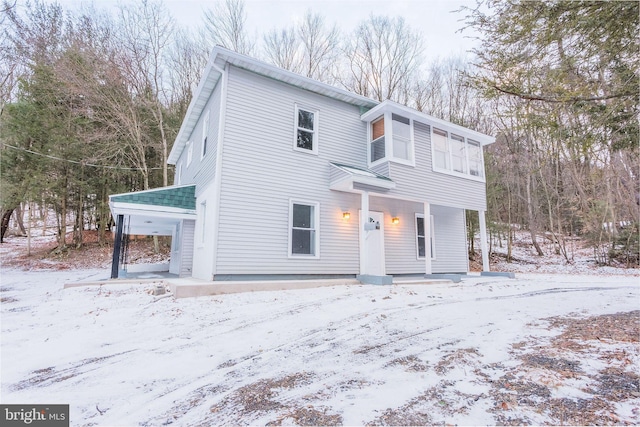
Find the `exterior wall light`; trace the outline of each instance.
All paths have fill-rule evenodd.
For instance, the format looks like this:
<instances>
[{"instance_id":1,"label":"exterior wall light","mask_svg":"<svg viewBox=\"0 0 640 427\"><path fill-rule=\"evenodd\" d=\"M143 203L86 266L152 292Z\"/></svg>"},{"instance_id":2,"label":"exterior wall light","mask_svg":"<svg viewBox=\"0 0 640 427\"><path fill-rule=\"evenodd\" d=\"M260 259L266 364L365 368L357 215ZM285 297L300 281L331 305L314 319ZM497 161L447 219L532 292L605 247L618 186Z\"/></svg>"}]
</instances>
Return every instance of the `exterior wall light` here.
<instances>
[{"instance_id":1,"label":"exterior wall light","mask_svg":"<svg viewBox=\"0 0 640 427\"><path fill-rule=\"evenodd\" d=\"M349 220L350 218L350 212L343 212L342 216L343 218L343 220Z\"/></svg>"},{"instance_id":2,"label":"exterior wall light","mask_svg":"<svg viewBox=\"0 0 640 427\"><path fill-rule=\"evenodd\" d=\"M392 223L392 224L396 225L399 224L400 221L398 217L393 217L391 221Z\"/></svg>"}]
</instances>

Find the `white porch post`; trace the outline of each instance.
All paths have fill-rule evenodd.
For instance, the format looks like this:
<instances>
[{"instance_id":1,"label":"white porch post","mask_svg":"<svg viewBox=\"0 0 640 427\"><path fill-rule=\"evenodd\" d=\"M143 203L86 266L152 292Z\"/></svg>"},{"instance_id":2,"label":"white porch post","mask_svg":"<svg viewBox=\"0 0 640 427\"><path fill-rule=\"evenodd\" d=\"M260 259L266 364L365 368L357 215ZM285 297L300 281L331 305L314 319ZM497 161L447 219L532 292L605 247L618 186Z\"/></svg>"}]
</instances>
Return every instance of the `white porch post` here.
<instances>
[{"instance_id":1,"label":"white porch post","mask_svg":"<svg viewBox=\"0 0 640 427\"><path fill-rule=\"evenodd\" d=\"M488 248L487 235L486 226L485 211L479 210L478 212L479 216L480 238L482 258L483 271L487 272L490 271L489 259Z\"/></svg>"},{"instance_id":2,"label":"white porch post","mask_svg":"<svg viewBox=\"0 0 640 427\"><path fill-rule=\"evenodd\" d=\"M360 216L359 233L360 265L360 275L364 275L367 274L366 243L366 233L364 228L368 221L369 217L369 193L364 190L361 194L361 205Z\"/></svg>"},{"instance_id":3,"label":"white porch post","mask_svg":"<svg viewBox=\"0 0 640 427\"><path fill-rule=\"evenodd\" d=\"M432 257L431 248L431 224L430 205L428 202L424 202L424 206L423 210L424 216L423 220L425 237L425 274L432 274L432 265L431 261Z\"/></svg>"}]
</instances>

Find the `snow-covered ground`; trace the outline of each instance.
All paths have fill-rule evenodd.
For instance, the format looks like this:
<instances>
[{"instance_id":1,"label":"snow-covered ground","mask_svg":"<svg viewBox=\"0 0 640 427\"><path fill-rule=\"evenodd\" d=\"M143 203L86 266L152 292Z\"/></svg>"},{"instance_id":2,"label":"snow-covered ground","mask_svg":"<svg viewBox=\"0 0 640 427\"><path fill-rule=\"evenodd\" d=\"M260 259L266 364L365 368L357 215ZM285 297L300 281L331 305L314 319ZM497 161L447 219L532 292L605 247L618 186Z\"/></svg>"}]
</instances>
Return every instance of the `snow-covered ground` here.
<instances>
[{"instance_id":1,"label":"snow-covered ground","mask_svg":"<svg viewBox=\"0 0 640 427\"><path fill-rule=\"evenodd\" d=\"M638 340L640 313L640 278L636 275L585 276L581 275L519 274L517 279L471 277L458 284L326 287L314 289L248 293L175 300L170 296L153 297L149 291L155 286L124 284L63 289L63 283L104 276L105 270L31 271L1 270L1 402L6 403L62 403L71 404L71 425L269 425L458 424L640 424L640 350Z\"/></svg>"}]
</instances>

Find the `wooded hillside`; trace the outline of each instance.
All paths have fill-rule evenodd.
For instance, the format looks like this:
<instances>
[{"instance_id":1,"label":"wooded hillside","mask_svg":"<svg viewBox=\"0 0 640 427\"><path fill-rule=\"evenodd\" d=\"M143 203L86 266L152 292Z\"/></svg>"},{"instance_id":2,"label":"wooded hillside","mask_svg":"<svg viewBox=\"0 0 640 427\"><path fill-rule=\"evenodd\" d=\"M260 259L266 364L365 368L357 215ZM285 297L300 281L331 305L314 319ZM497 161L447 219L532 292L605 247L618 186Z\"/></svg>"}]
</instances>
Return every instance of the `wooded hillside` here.
<instances>
[{"instance_id":1,"label":"wooded hillside","mask_svg":"<svg viewBox=\"0 0 640 427\"><path fill-rule=\"evenodd\" d=\"M637 1L596 2L570 1L527 2L518 0L482 1L476 8L459 10L468 28L480 37L479 47L465 57L444 58L428 64L422 59L430 43L400 17L372 16L353 29L341 29L311 9L300 22L252 38L245 25L246 13L242 0L219 0L204 15L199 27L191 30L178 26L160 0L125 3L112 13L96 8L69 11L56 4L39 1L3 0L0 12L0 151L2 234L13 211L29 204L57 212L59 249L66 248L66 223L71 218L74 224L73 243L81 246L83 230L109 221L108 195L172 184L173 172L165 162L212 46L217 44L378 100L391 99L432 115L498 137L485 153L489 230L510 242L515 226L530 230L534 247L543 252L537 240L546 235L569 263L572 259L565 242L569 236L584 236L593 244L595 261L606 264L614 258L630 265L639 264L640 178L638 111L640 87L639 5ZM476 233L477 219L469 214L468 233Z\"/></svg>"}]
</instances>

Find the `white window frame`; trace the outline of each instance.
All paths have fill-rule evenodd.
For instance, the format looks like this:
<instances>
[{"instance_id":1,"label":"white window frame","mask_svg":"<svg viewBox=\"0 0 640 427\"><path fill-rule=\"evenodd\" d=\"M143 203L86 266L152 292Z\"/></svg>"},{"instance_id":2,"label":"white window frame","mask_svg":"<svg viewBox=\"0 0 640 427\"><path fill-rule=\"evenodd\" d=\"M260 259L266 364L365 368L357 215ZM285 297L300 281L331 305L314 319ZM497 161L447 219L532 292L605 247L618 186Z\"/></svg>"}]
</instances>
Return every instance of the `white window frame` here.
<instances>
[{"instance_id":1,"label":"white window frame","mask_svg":"<svg viewBox=\"0 0 640 427\"><path fill-rule=\"evenodd\" d=\"M300 152L317 155L318 153L318 144L319 134L318 130L319 120L319 110L311 108L296 104L294 106L294 125L293 146L293 150ZM298 118L299 110L300 110L314 114L313 125L313 130L312 132L308 129L300 127L298 122ZM298 131L300 130L312 133L312 148L311 150L299 147L298 147L297 143Z\"/></svg>"},{"instance_id":2,"label":"white window frame","mask_svg":"<svg viewBox=\"0 0 640 427\"><path fill-rule=\"evenodd\" d=\"M193 154L193 145L192 141L188 141L187 144L187 156L186 163L187 167L191 165Z\"/></svg>"},{"instance_id":3,"label":"white window frame","mask_svg":"<svg viewBox=\"0 0 640 427\"><path fill-rule=\"evenodd\" d=\"M289 209L288 232L288 259L320 259L320 204L317 202L294 199L289 199ZM293 225L293 209L294 205L312 206L314 210L313 214L314 218L314 227L310 229L315 230L314 254L293 254L292 251Z\"/></svg>"},{"instance_id":4,"label":"white window frame","mask_svg":"<svg viewBox=\"0 0 640 427\"><path fill-rule=\"evenodd\" d=\"M453 160L451 150L452 145L451 138L451 132L445 128L435 127L430 125L431 150L432 160L432 168L434 172L446 174L480 182L485 182L484 158L483 151L483 145L476 140L471 139L473 142L478 144L480 151L480 169L481 175L471 175L470 170L468 142L470 138L465 137L459 133L455 133L455 135L463 138L465 155L464 160L465 172L458 172L453 170ZM436 165L434 135L434 129L447 133L447 154L448 168L441 168Z\"/></svg>"},{"instance_id":5,"label":"white window frame","mask_svg":"<svg viewBox=\"0 0 640 427\"><path fill-rule=\"evenodd\" d=\"M406 117L401 113L398 114L390 112L386 112L368 123L367 130L367 154L368 166L372 167L385 162L392 162L411 166L415 168L415 149L414 126L414 121L411 117ZM393 115L395 115L409 120L409 127L410 137L408 151L409 159L405 159L396 157L393 148ZM384 119L385 156L375 161L371 161L372 131L372 124L381 119Z\"/></svg>"},{"instance_id":6,"label":"white window frame","mask_svg":"<svg viewBox=\"0 0 640 427\"><path fill-rule=\"evenodd\" d=\"M430 238L431 256L431 260L436 260L435 232L434 221L434 215L430 215ZM414 222L415 230L416 257L417 260L424 260L426 256L419 256L419 248L418 229L417 222L418 218L422 218L424 222L424 214L416 213ZM425 253L426 251L426 238L425 240Z\"/></svg>"},{"instance_id":7,"label":"white window frame","mask_svg":"<svg viewBox=\"0 0 640 427\"><path fill-rule=\"evenodd\" d=\"M208 139L210 119L210 110L207 110L204 117L203 121L202 136L201 159L202 160L205 156L207 152Z\"/></svg>"}]
</instances>

